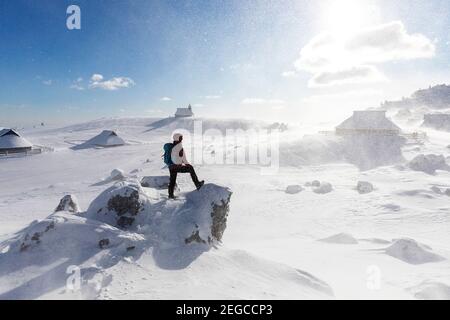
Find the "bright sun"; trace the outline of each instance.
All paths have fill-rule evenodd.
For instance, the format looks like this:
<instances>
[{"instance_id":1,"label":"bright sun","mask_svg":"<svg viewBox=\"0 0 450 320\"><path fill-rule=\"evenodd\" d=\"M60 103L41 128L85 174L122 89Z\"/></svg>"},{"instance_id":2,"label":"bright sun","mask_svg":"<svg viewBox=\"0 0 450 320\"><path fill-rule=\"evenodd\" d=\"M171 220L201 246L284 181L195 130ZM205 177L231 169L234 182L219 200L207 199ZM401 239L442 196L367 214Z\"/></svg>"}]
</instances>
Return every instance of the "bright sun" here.
<instances>
[{"instance_id":1,"label":"bright sun","mask_svg":"<svg viewBox=\"0 0 450 320\"><path fill-rule=\"evenodd\" d=\"M340 36L345 36L368 24L375 22L378 14L376 8L371 1L365 0L331 0L323 4L322 13L323 27L334 34Z\"/></svg>"}]
</instances>

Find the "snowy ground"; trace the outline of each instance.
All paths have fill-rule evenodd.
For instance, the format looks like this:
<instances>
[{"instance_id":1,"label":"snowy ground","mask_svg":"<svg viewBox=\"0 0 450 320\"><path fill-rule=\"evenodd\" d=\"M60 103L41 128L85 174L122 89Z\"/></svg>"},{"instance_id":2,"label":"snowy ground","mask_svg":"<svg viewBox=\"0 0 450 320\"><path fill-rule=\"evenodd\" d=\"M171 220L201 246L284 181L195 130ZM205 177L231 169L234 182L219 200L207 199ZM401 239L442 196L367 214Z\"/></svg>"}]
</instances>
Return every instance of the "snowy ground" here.
<instances>
[{"instance_id":1,"label":"snowy ground","mask_svg":"<svg viewBox=\"0 0 450 320\"><path fill-rule=\"evenodd\" d=\"M93 291L69 293L64 290L64 281L51 286L37 285L35 280L56 266L31 261L28 268L17 270L0 266L0 297L5 298L111 298L115 299L202 298L230 298L305 299L309 298L376 299L450 298L450 196L433 192L430 187L450 188L450 171L439 171L434 175L411 170L403 163L362 171L352 165L339 161L321 164L293 166L295 157L275 175L263 176L258 166L242 165L208 165L196 166L199 176L209 182L229 187L233 192L228 223L221 246L205 252L182 267L169 268L155 262L151 250L137 258L123 259L114 264L100 264L104 278L100 287ZM113 169L119 168L131 176L166 175L161 158L163 143L167 142L178 123L159 122L156 130L150 130L153 119L116 119L97 121L59 129L35 129L22 132L34 144L52 147L55 151L27 157L0 159L0 240L5 240L32 221L45 218L52 213L61 198L68 193L76 195L83 211L98 194L112 184L105 180ZM425 246L419 246L444 258L440 261L414 264L387 254L384 249L393 245L392 239L410 238ZM428 130L429 140L423 145L404 146L403 154L406 160L423 153L450 155L450 134ZM115 129L130 145L115 148L72 150L72 146L100 133L104 129ZM309 283L304 283L294 276L295 270L311 274L331 287L334 297L322 292ZM331 193L317 194L304 184L314 180L330 182L334 188ZM231 126L249 128L250 122L207 120L207 126L222 129ZM371 182L376 190L367 194L360 194L354 189L359 179ZM345 232L358 242L345 245L345 236L332 243L318 240ZM182 191L192 190L193 186L187 175L180 175L179 184ZM302 185L304 190L295 194L285 193L287 185ZM83 265L98 264L102 257L94 257ZM301 138L308 130L296 129L294 136ZM419 249L405 248L417 256L422 253ZM293 131L285 134L292 138Z\"/></svg>"}]
</instances>

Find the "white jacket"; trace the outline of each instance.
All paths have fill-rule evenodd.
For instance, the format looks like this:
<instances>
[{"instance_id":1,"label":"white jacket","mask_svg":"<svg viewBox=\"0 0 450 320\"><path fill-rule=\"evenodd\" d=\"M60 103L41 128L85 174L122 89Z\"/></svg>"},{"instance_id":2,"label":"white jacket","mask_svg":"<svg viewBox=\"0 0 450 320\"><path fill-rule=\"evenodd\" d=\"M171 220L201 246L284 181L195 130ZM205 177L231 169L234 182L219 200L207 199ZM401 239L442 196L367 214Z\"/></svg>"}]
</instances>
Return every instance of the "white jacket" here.
<instances>
[{"instance_id":1,"label":"white jacket","mask_svg":"<svg viewBox=\"0 0 450 320\"><path fill-rule=\"evenodd\" d=\"M171 159L174 164L178 165L185 164L189 164L186 158L186 154L183 149L183 156L178 155L183 148L182 143L180 142L173 147L171 151Z\"/></svg>"}]
</instances>

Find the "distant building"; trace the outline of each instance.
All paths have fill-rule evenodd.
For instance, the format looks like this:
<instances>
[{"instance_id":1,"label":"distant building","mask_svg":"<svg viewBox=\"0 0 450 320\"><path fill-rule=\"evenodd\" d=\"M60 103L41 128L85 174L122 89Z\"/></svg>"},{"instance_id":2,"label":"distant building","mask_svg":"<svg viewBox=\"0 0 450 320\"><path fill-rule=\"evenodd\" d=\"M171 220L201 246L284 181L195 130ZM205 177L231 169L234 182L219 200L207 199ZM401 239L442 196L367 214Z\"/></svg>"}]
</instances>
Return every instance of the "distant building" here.
<instances>
[{"instance_id":1,"label":"distant building","mask_svg":"<svg viewBox=\"0 0 450 320\"><path fill-rule=\"evenodd\" d=\"M175 117L190 117L194 116L194 113L192 112L192 108L190 104L189 105L187 108L177 108L177 110L175 114Z\"/></svg>"},{"instance_id":2,"label":"distant building","mask_svg":"<svg viewBox=\"0 0 450 320\"><path fill-rule=\"evenodd\" d=\"M120 137L115 131L109 130L104 130L99 134L81 144L72 147L72 149L76 150L97 147L101 147L105 148L110 147L122 146L126 144L125 140Z\"/></svg>"},{"instance_id":3,"label":"distant building","mask_svg":"<svg viewBox=\"0 0 450 320\"><path fill-rule=\"evenodd\" d=\"M2 129L0 132L0 153L17 153L30 151L32 148L32 144L28 141L22 137L13 129Z\"/></svg>"},{"instance_id":4,"label":"distant building","mask_svg":"<svg viewBox=\"0 0 450 320\"><path fill-rule=\"evenodd\" d=\"M352 116L346 120L336 127L336 134L341 135L369 134L390 135L398 135L401 130L399 127L386 117L386 111L370 110L368 111L354 111Z\"/></svg>"}]
</instances>

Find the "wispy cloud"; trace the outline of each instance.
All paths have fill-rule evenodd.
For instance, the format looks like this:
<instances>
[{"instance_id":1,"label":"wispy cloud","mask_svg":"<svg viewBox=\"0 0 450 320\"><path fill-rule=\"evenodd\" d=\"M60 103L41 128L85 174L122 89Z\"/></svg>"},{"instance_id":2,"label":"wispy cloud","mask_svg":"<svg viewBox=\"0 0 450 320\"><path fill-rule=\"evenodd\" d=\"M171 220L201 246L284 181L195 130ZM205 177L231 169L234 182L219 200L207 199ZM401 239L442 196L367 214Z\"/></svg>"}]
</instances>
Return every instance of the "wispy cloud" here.
<instances>
[{"instance_id":1,"label":"wispy cloud","mask_svg":"<svg viewBox=\"0 0 450 320\"><path fill-rule=\"evenodd\" d=\"M169 101L173 100L169 97L164 97L160 98L160 101Z\"/></svg>"},{"instance_id":2,"label":"wispy cloud","mask_svg":"<svg viewBox=\"0 0 450 320\"><path fill-rule=\"evenodd\" d=\"M52 85L53 81L50 79L49 80L45 80L42 82L43 84L48 86Z\"/></svg>"},{"instance_id":3,"label":"wispy cloud","mask_svg":"<svg viewBox=\"0 0 450 320\"><path fill-rule=\"evenodd\" d=\"M309 87L330 86L348 83L375 82L386 79L375 65L385 62L401 60L408 60L422 58L432 58L435 54L435 46L433 42L422 34L409 34L401 21L396 21L354 31L344 36L327 32L320 34L309 41L301 50L299 59L295 62L295 66L298 71L307 71L313 75L309 83Z\"/></svg>"},{"instance_id":4,"label":"wispy cloud","mask_svg":"<svg viewBox=\"0 0 450 320\"><path fill-rule=\"evenodd\" d=\"M99 74L93 74L91 77L89 87L93 89L97 88L105 90L112 91L117 90L123 88L127 88L131 87L135 85L135 83L131 78L125 77L114 77L108 80L104 80L104 79L103 75Z\"/></svg>"},{"instance_id":5,"label":"wispy cloud","mask_svg":"<svg viewBox=\"0 0 450 320\"><path fill-rule=\"evenodd\" d=\"M85 89L83 85L82 86L83 79L82 77L78 77L70 86L71 89L79 90L81 91Z\"/></svg>"}]
</instances>

